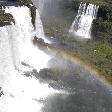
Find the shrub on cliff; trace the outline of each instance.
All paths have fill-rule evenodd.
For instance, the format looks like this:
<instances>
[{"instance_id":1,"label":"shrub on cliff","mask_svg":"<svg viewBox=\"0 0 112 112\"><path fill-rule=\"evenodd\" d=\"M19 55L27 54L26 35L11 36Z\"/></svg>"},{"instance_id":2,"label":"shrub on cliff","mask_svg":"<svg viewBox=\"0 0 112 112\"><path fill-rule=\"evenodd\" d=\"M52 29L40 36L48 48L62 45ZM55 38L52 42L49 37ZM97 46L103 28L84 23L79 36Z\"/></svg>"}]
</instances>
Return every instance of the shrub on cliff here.
<instances>
[{"instance_id":1,"label":"shrub on cliff","mask_svg":"<svg viewBox=\"0 0 112 112\"><path fill-rule=\"evenodd\" d=\"M5 11L1 9L0 10L0 26L2 26L6 24L11 24L11 22L15 23L15 22L12 15L8 13L5 13Z\"/></svg>"}]
</instances>

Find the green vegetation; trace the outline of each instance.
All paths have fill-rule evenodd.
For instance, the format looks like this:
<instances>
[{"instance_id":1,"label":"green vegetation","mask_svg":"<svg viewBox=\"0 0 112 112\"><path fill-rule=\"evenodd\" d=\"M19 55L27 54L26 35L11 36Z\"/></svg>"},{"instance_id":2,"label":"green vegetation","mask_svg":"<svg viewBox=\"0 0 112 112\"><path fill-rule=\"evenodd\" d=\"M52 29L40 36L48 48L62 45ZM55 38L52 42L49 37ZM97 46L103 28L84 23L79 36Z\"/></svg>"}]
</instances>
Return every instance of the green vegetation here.
<instances>
[{"instance_id":1,"label":"green vegetation","mask_svg":"<svg viewBox=\"0 0 112 112\"><path fill-rule=\"evenodd\" d=\"M36 8L37 7L33 6L33 3L32 0L9 0L12 1L19 2L23 4L24 5L25 5L30 8L31 13L32 21L33 26L35 27L35 20L36 12ZM30 5L31 3L32 5Z\"/></svg>"},{"instance_id":2,"label":"green vegetation","mask_svg":"<svg viewBox=\"0 0 112 112\"><path fill-rule=\"evenodd\" d=\"M32 22L32 23L35 28L35 23L36 11L36 7L34 6L29 5L34 3L30 0L16 0L18 1L29 7L31 12Z\"/></svg>"},{"instance_id":3,"label":"green vegetation","mask_svg":"<svg viewBox=\"0 0 112 112\"><path fill-rule=\"evenodd\" d=\"M79 0L77 1L89 3L93 3L97 5L101 5L99 6L107 4L111 4L112 2L111 0Z\"/></svg>"},{"instance_id":4,"label":"green vegetation","mask_svg":"<svg viewBox=\"0 0 112 112\"><path fill-rule=\"evenodd\" d=\"M93 25L92 34L93 38L98 40L107 41L112 43L112 31L111 33L112 29L112 1L110 0L75 0L77 1L72 1L70 5L66 5L66 8L69 9L74 10L75 14L77 12L78 8L77 6L79 6L80 2L86 3L89 4L87 3L92 3L98 5L99 7L98 16L97 14L97 18L98 19L94 20Z\"/></svg>"},{"instance_id":5,"label":"green vegetation","mask_svg":"<svg viewBox=\"0 0 112 112\"><path fill-rule=\"evenodd\" d=\"M44 27L45 31L48 36L53 36L58 39L60 43L60 47L63 49L70 51L76 55L80 56L80 58L87 61L92 64L93 64L101 71L105 74L107 74L111 79L112 77L112 6L111 1L101 0L83 0L83 2L89 2L96 4L100 6L99 9L97 19L93 21L92 36L93 38L90 40L85 40L85 42L79 41L73 37L69 36L67 32L73 20L74 15L76 15L78 8L80 2L77 0L77 2L75 1L73 1L72 5L66 3L65 6L67 14L65 15L64 16L65 19L57 17L53 15L53 16L48 17L49 22L46 21L42 23L44 23ZM68 16L69 14L69 19L67 18ZM58 46L59 48L59 45Z\"/></svg>"},{"instance_id":6,"label":"green vegetation","mask_svg":"<svg viewBox=\"0 0 112 112\"><path fill-rule=\"evenodd\" d=\"M5 13L5 11L1 9L0 10L0 23L4 23L3 24L7 22L9 24L11 24L12 21L14 24L14 20L12 15L7 13Z\"/></svg>"},{"instance_id":7,"label":"green vegetation","mask_svg":"<svg viewBox=\"0 0 112 112\"><path fill-rule=\"evenodd\" d=\"M93 27L92 34L93 32L93 37L98 40L107 41L111 43L112 43L112 4L111 4L107 2L103 4L98 5L100 6L98 13L98 16L96 20L95 19L93 23Z\"/></svg>"},{"instance_id":8,"label":"green vegetation","mask_svg":"<svg viewBox=\"0 0 112 112\"><path fill-rule=\"evenodd\" d=\"M76 55L80 57L80 58L89 62L90 63L94 64L99 70L99 71L103 71L102 72L109 75L110 76L112 76L112 44L108 43L109 42L98 41L90 40L84 43L82 41L82 43L75 40L76 39L71 39L68 37L69 38L65 38L64 42L63 40L64 48L66 50L68 50L75 53L73 54Z\"/></svg>"},{"instance_id":9,"label":"green vegetation","mask_svg":"<svg viewBox=\"0 0 112 112\"><path fill-rule=\"evenodd\" d=\"M32 23L34 26L35 28L35 21L36 11L36 7L35 6L31 6L28 4L33 4L31 0L8 0L10 1L14 1L12 2L16 1L20 2L25 5L29 7L31 12L32 22ZM6 14L4 10L3 11L1 7L0 10L0 22L2 25L6 23L7 24L11 24L11 22L15 23L15 22L12 15L10 14Z\"/></svg>"},{"instance_id":10,"label":"green vegetation","mask_svg":"<svg viewBox=\"0 0 112 112\"><path fill-rule=\"evenodd\" d=\"M76 52L79 52L79 55L82 59L87 60L91 63L97 66L97 68L101 71L106 72L106 74L109 74L107 75L112 76L112 44L111 44L107 42L95 41L91 41L89 42L85 45L80 48L80 49L78 48L79 51Z\"/></svg>"}]
</instances>

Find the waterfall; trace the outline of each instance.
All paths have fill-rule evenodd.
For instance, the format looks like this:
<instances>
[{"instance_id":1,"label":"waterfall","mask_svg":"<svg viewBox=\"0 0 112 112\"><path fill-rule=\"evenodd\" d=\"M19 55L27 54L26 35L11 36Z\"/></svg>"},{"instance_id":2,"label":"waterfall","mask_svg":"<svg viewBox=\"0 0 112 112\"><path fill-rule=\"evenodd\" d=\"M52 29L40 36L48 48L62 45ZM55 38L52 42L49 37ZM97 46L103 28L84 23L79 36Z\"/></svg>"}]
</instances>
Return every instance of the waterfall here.
<instances>
[{"instance_id":1,"label":"waterfall","mask_svg":"<svg viewBox=\"0 0 112 112\"><path fill-rule=\"evenodd\" d=\"M25 7L26 6L20 7L16 7L10 6L12 7L6 7L5 10L6 13L11 13L13 16L15 21L15 25L12 25L11 27L11 31L9 31L9 35L11 35L12 41L10 42L13 42L12 47L13 51L14 49L13 54L17 54L13 56L16 56L14 57L13 57L15 61L13 62L15 62L15 66L21 65L21 62L24 61L35 68L39 71L41 68L45 67L46 64L50 58L50 57L41 51L37 48L35 48L32 44L32 40L35 35L35 32L33 26L31 22L30 12L29 8ZM36 24L37 22L36 27L36 35L38 35L38 37L43 38L44 35L42 23L41 24L40 18L37 19L37 17L36 18ZM37 16L38 16L39 18L39 13ZM23 17L20 16L23 15ZM37 25L38 23L40 25ZM44 56L44 59L43 58ZM43 62L44 61L44 64Z\"/></svg>"},{"instance_id":2,"label":"waterfall","mask_svg":"<svg viewBox=\"0 0 112 112\"><path fill-rule=\"evenodd\" d=\"M47 43L50 43L50 41L48 41L45 37L44 30L43 29L43 25L41 20L40 15L37 9L36 10L36 17L35 21L36 33L36 37L41 38Z\"/></svg>"},{"instance_id":3,"label":"waterfall","mask_svg":"<svg viewBox=\"0 0 112 112\"><path fill-rule=\"evenodd\" d=\"M98 6L91 4L87 5L86 3L81 3L79 7L78 13L76 17L75 18L75 19L72 24L70 29L69 32L72 33L77 36L85 38L91 38L91 29L93 20L96 19L97 14L99 6Z\"/></svg>"},{"instance_id":4,"label":"waterfall","mask_svg":"<svg viewBox=\"0 0 112 112\"><path fill-rule=\"evenodd\" d=\"M40 83L38 79L33 76L31 77L27 77L21 74L27 73L25 72L30 71L34 68L38 70L37 71L45 67L50 58L51 57L47 55L42 51L40 51L37 47L33 46L32 40L35 35L35 31L31 22L31 19L30 12L29 8L25 6L17 7L12 6L8 6L4 8L5 12L8 13L12 14L13 17L15 21L15 24L11 23L13 25L0 27L0 87L2 87L3 93L3 94L5 94L0 97L0 112L40 112L43 105L43 103L39 100L44 100L48 95L54 92L56 92L57 91L53 89L48 87L48 84L46 84ZM23 61L29 65L28 67L21 64ZM37 27L40 28L42 27Z\"/></svg>"}]
</instances>

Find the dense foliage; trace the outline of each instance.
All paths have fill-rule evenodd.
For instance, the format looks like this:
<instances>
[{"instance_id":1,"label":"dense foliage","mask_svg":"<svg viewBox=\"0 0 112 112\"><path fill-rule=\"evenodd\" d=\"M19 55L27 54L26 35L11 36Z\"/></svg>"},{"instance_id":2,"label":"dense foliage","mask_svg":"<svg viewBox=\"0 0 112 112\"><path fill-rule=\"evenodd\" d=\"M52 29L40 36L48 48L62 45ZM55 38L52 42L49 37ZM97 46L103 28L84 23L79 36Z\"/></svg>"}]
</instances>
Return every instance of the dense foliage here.
<instances>
[{"instance_id":1,"label":"dense foliage","mask_svg":"<svg viewBox=\"0 0 112 112\"><path fill-rule=\"evenodd\" d=\"M60 17L56 17L55 15L50 15L52 16L48 17L50 19L46 19L49 21L43 21L46 34L49 36L53 36L57 39L59 40L60 46L62 48L66 50L68 50L72 52L76 55L80 56L83 60L87 60L88 62L93 64L96 65L99 70L107 74L109 77L112 76L112 7L111 0L110 1L104 0L82 0L82 2L91 3L95 3L93 4L99 5L99 9L97 17L97 19L93 21L92 36L93 38L90 40L84 41L83 39L83 42L76 39L75 38L68 35L68 30L76 15L78 9L79 3L80 5L81 0L73 1L71 0L68 4L66 0L63 6L65 10L65 16L63 13L64 19Z\"/></svg>"},{"instance_id":2,"label":"dense foliage","mask_svg":"<svg viewBox=\"0 0 112 112\"><path fill-rule=\"evenodd\" d=\"M99 40L99 39L104 41L108 41L108 42L112 43L112 4L108 3L103 3L105 4L101 4L98 12L98 16L96 20L94 20L93 29L93 34L94 38Z\"/></svg>"}]
</instances>

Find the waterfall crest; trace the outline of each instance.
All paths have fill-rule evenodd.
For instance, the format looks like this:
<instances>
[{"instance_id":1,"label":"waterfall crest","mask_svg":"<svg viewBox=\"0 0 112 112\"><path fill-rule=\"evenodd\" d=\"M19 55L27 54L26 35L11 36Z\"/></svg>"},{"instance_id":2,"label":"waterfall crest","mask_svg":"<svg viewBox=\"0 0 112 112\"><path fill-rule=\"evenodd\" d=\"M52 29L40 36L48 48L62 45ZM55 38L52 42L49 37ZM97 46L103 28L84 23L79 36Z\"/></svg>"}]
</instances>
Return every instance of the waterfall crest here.
<instances>
[{"instance_id":1,"label":"waterfall crest","mask_svg":"<svg viewBox=\"0 0 112 112\"><path fill-rule=\"evenodd\" d=\"M79 36L85 38L91 38L91 29L93 20L96 19L97 14L99 6L98 6L91 4L87 5L86 3L81 3L79 7L77 16L76 16L74 21L73 22L69 31L69 32L75 34L73 35Z\"/></svg>"}]
</instances>

